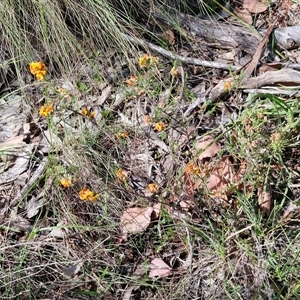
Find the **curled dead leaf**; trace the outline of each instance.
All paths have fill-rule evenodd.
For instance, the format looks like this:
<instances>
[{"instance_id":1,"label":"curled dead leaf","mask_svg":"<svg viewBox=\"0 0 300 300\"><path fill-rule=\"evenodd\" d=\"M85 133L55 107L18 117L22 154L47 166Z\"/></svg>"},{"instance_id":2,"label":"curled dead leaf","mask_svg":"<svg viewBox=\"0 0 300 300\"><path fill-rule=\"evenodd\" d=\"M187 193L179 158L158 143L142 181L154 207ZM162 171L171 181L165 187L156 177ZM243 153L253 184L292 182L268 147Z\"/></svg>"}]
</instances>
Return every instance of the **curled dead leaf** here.
<instances>
[{"instance_id":1,"label":"curled dead leaf","mask_svg":"<svg viewBox=\"0 0 300 300\"><path fill-rule=\"evenodd\" d=\"M126 240L127 237L129 233L135 234L146 230L150 224L150 222L158 217L160 210L160 204L156 204L152 207L148 207L144 208L138 207L130 208L126 209L121 217L120 221L121 225L122 238Z\"/></svg>"},{"instance_id":2,"label":"curled dead leaf","mask_svg":"<svg viewBox=\"0 0 300 300\"><path fill-rule=\"evenodd\" d=\"M248 9L249 12L254 13L261 13L267 10L268 7L264 4L263 3L256 0L244 0L243 4L243 8Z\"/></svg>"},{"instance_id":3,"label":"curled dead leaf","mask_svg":"<svg viewBox=\"0 0 300 300\"><path fill-rule=\"evenodd\" d=\"M211 158L217 154L220 151L221 147L220 143L215 141L215 140L212 136L208 135L203 137L202 137L197 141L195 145L196 149L201 151L201 153L199 156L199 160L202 160L206 158Z\"/></svg>"},{"instance_id":4,"label":"curled dead leaf","mask_svg":"<svg viewBox=\"0 0 300 300\"><path fill-rule=\"evenodd\" d=\"M172 270L163 260L159 258L156 258L152 260L150 266L149 278L159 277L160 278L166 277L171 274Z\"/></svg>"}]
</instances>

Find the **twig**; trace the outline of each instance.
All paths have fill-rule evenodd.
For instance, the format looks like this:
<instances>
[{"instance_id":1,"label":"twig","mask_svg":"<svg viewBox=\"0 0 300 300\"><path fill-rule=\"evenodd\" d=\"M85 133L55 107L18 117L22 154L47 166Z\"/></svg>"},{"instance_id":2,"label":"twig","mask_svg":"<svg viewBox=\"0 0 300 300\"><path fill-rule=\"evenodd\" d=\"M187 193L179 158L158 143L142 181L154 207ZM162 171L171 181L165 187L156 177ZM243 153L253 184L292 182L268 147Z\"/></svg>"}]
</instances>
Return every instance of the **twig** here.
<instances>
[{"instance_id":1,"label":"twig","mask_svg":"<svg viewBox=\"0 0 300 300\"><path fill-rule=\"evenodd\" d=\"M201 66L210 68L225 69L223 70L235 71L239 69L238 67L222 63L217 62L213 62L204 60L200 60L196 58L182 56L170 51L166 50L161 47L148 42L142 40L135 37L124 34L120 34L124 37L123 38L131 42L139 45L146 48L149 48L165 57L175 60L178 60L184 63L189 64Z\"/></svg>"},{"instance_id":2,"label":"twig","mask_svg":"<svg viewBox=\"0 0 300 300\"><path fill-rule=\"evenodd\" d=\"M261 57L266 43L267 43L269 37L274 27L275 21L274 23L270 25L268 29L258 47L258 48L253 56L252 60L251 61L245 68L245 72L242 82L246 82L250 77L254 70L256 68Z\"/></svg>"}]
</instances>

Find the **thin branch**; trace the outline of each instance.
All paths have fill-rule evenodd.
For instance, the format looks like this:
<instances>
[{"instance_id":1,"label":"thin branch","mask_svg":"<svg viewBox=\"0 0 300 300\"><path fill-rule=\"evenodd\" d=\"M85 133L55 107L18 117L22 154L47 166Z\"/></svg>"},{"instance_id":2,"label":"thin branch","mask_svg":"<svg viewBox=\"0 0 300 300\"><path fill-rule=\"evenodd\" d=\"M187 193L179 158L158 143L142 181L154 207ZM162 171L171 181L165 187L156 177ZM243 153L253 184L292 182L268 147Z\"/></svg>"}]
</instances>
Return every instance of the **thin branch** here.
<instances>
[{"instance_id":1,"label":"thin branch","mask_svg":"<svg viewBox=\"0 0 300 300\"><path fill-rule=\"evenodd\" d=\"M178 60L184 63L189 64L201 66L210 68L225 69L223 70L235 71L239 69L239 67L226 64L222 63L203 60L200 60L196 58L182 56L170 51L166 50L161 47L148 42L142 40L135 37L124 34L121 34L126 40L139 45L146 48L149 48L165 57L175 60Z\"/></svg>"}]
</instances>

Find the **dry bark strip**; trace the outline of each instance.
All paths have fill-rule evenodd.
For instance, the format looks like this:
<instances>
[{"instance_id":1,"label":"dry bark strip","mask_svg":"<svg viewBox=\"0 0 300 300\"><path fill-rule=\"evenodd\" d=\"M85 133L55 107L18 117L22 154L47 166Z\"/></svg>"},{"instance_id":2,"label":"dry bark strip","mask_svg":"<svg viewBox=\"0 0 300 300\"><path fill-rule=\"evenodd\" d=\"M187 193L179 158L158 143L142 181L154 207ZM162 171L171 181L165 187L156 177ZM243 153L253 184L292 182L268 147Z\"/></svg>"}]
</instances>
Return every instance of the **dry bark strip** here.
<instances>
[{"instance_id":1,"label":"dry bark strip","mask_svg":"<svg viewBox=\"0 0 300 300\"><path fill-rule=\"evenodd\" d=\"M274 23L270 25L264 37L260 43L251 61L245 68L245 75L242 81L242 83L247 81L250 77L253 72L257 66L263 53L263 51L271 33L272 33L274 26L275 23Z\"/></svg>"},{"instance_id":2,"label":"dry bark strip","mask_svg":"<svg viewBox=\"0 0 300 300\"><path fill-rule=\"evenodd\" d=\"M249 29L245 27L235 26L231 24L224 22L217 22L214 20L203 20L197 17L185 14L181 14L181 21L196 38L199 42L203 41L203 43L217 47L225 49L233 49L237 48L253 56L259 46L261 38L259 33Z\"/></svg>"}]
</instances>

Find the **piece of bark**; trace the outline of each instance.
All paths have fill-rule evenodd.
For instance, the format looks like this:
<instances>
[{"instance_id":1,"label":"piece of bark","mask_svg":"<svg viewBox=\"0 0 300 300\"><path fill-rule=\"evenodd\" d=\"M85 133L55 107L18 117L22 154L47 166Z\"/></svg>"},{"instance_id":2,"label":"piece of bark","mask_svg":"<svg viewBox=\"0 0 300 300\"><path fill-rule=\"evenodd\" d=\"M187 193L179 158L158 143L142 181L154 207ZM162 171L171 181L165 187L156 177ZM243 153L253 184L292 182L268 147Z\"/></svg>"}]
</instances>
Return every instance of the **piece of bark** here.
<instances>
[{"instance_id":1,"label":"piece of bark","mask_svg":"<svg viewBox=\"0 0 300 300\"><path fill-rule=\"evenodd\" d=\"M229 49L237 48L249 54L253 55L256 51L260 43L261 38L258 32L252 31L245 27L234 26L234 25L223 22L217 22L213 20L203 20L197 17L181 14L181 21L195 37L196 39L215 46L220 48Z\"/></svg>"},{"instance_id":2,"label":"piece of bark","mask_svg":"<svg viewBox=\"0 0 300 300\"><path fill-rule=\"evenodd\" d=\"M300 72L292 69L290 69L285 68L277 71L269 71L260 76L254 77L248 79L247 82L244 82L242 88L259 88L265 86L283 85L284 86L296 86L300 85Z\"/></svg>"},{"instance_id":3,"label":"piece of bark","mask_svg":"<svg viewBox=\"0 0 300 300\"><path fill-rule=\"evenodd\" d=\"M274 34L276 39L276 44L281 47L288 50L291 49L296 48L300 46L300 26L289 26L291 27L286 27L278 28L274 30Z\"/></svg>"}]
</instances>

